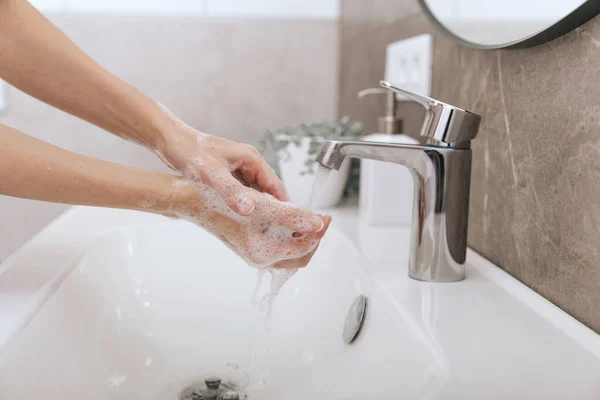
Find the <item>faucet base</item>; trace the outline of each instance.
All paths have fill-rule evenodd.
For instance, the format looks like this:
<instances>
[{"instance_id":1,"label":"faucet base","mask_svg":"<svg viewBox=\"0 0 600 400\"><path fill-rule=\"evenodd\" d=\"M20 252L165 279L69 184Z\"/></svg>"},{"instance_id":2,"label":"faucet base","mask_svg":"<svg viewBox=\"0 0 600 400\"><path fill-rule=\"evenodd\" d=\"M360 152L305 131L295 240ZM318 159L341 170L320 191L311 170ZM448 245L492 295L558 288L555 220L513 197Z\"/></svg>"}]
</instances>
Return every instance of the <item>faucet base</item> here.
<instances>
[{"instance_id":1,"label":"faucet base","mask_svg":"<svg viewBox=\"0 0 600 400\"><path fill-rule=\"evenodd\" d=\"M466 277L466 273L458 274L454 276L442 277L433 277L423 276L419 274L415 274L409 271L409 277L414 280L424 282L448 283L452 283L464 281Z\"/></svg>"}]
</instances>

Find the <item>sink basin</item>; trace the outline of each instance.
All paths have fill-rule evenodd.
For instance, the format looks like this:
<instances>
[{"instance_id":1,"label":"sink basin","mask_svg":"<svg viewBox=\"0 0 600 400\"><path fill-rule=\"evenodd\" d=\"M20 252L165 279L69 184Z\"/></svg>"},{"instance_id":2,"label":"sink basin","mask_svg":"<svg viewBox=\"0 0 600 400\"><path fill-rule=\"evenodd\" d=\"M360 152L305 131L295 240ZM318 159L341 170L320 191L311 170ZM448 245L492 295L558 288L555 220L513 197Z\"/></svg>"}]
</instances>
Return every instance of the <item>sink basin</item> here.
<instances>
[{"instance_id":1,"label":"sink basin","mask_svg":"<svg viewBox=\"0 0 600 400\"><path fill-rule=\"evenodd\" d=\"M296 395L318 394L325 390L340 399L363 399L370 393L381 395L409 387L436 371L435 361L411 331L403 328L401 321L388 317L395 311L382 295L374 295L359 256L341 234L332 230L322 247L336 251L320 251L310 268L301 271L283 287L270 312L256 303L269 290L267 278L262 288L257 288L258 271L248 267L216 239L191 224L170 221L149 226L125 226L105 233L97 239L7 352L0 371L0 398L12 399L27 398L63 399L69 394L85 394L87 399L173 399L189 384L214 376L233 382L253 399L292 399ZM368 323L352 346L345 345L341 338L346 314L355 298L361 293L369 298ZM409 361L412 368L398 378L395 372ZM332 384L339 381L342 370L346 385ZM381 379L388 381L388 386L372 384Z\"/></svg>"},{"instance_id":2,"label":"sink basin","mask_svg":"<svg viewBox=\"0 0 600 400\"><path fill-rule=\"evenodd\" d=\"M288 281L271 304L262 299L270 293L269 276L247 266L216 239L191 224L132 212L76 208L61 218L5 264L0 274L0 292L10 291L10 282L32 289L23 281L37 275L51 276L49 269L55 268L54 283L37 287L36 305L11 332L0 351L0 399L176 399L184 389L213 375L233 384L251 400L285 400L316 398L331 400L400 399L600 399L600 342L598 336L511 278L470 252L467 281L450 284L433 284L409 280L405 260L375 262L364 257L348 226L354 226L356 220L340 214L311 264ZM344 320L351 305L359 294L368 297L366 321L356 341L348 346L342 339ZM82 249L70 263L57 248L60 239ZM77 230L88 232L89 240L82 240Z\"/></svg>"}]
</instances>

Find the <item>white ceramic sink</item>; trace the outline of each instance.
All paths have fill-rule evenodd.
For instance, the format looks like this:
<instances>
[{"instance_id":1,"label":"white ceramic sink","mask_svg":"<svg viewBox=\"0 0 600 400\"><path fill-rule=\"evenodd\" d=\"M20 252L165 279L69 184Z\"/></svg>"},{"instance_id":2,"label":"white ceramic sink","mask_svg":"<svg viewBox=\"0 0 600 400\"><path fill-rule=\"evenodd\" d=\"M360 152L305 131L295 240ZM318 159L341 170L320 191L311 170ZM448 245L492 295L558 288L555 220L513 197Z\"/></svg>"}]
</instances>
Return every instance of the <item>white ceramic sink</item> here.
<instances>
[{"instance_id":1,"label":"white ceramic sink","mask_svg":"<svg viewBox=\"0 0 600 400\"><path fill-rule=\"evenodd\" d=\"M335 222L310 266L293 277L276 297L270 316L252 301L269 292L268 278L255 294L257 271L245 265L217 240L191 224L139 213L75 207L2 265L0 272L0 313L7 316L0 337L0 399L176 399L183 389L212 375L234 383L252 400L287 400L315 398L333 400L457 399L600 399L600 340L598 336L493 266L471 253L467 281L454 284L430 284L407 279L406 256L396 257L398 251L365 257L353 209L334 212ZM348 308L360 293L368 297L367 319L358 339L350 346L342 342L342 328ZM390 235L394 231L369 231L369 236ZM401 243L406 232L396 232Z\"/></svg>"}]
</instances>

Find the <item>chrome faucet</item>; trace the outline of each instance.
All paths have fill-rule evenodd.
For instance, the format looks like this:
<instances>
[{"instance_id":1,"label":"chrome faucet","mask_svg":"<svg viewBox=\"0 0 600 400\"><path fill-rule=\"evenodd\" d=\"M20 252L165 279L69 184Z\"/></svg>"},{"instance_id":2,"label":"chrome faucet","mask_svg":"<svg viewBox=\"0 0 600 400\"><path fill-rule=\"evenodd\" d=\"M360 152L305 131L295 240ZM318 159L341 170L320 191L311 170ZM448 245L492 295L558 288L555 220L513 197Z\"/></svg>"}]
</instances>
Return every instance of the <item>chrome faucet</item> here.
<instances>
[{"instance_id":1,"label":"chrome faucet","mask_svg":"<svg viewBox=\"0 0 600 400\"><path fill-rule=\"evenodd\" d=\"M411 172L415 184L409 266L409 276L418 280L432 282L453 282L465 279L465 267L472 154L469 142L476 137L481 117L459 108L419 94L398 88L385 81L380 81L381 86L424 106L426 110L426 117L420 134L427 138L428 144L419 145L392 144L379 142L334 140L323 142L316 159L321 165L333 169L339 169L344 159L348 157L378 160L405 165Z\"/></svg>"}]
</instances>

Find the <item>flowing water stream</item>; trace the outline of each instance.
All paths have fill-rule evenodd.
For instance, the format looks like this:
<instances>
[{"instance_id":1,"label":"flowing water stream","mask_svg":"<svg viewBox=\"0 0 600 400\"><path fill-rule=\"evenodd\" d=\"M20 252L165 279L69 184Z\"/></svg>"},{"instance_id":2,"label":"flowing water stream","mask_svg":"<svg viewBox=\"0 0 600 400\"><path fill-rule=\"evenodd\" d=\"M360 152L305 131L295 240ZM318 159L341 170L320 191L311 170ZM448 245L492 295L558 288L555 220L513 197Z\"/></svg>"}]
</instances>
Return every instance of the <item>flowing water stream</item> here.
<instances>
[{"instance_id":1,"label":"flowing water stream","mask_svg":"<svg viewBox=\"0 0 600 400\"><path fill-rule=\"evenodd\" d=\"M319 165L315 174L315 179L312 188L309 203L309 209L312 211L316 211L320 197L327 182L333 170L328 168L321 165Z\"/></svg>"},{"instance_id":2,"label":"flowing water stream","mask_svg":"<svg viewBox=\"0 0 600 400\"><path fill-rule=\"evenodd\" d=\"M245 383L246 389L251 388L262 388L266 383L270 373L266 364L270 341L270 320L272 313L273 302L286 282L299 270L295 269L283 269L270 267L257 270L257 277L250 302L262 312L265 317L260 320L255 320L249 327L248 345L249 353L248 363L246 367L246 371L256 371ZM315 174L315 179L313 184L309 202L309 209L313 212L317 210L319 198L332 171L331 169L319 165ZM259 292L265 276L267 272L270 277L269 291L259 299Z\"/></svg>"}]
</instances>

